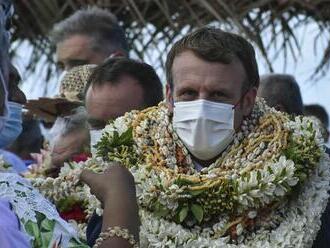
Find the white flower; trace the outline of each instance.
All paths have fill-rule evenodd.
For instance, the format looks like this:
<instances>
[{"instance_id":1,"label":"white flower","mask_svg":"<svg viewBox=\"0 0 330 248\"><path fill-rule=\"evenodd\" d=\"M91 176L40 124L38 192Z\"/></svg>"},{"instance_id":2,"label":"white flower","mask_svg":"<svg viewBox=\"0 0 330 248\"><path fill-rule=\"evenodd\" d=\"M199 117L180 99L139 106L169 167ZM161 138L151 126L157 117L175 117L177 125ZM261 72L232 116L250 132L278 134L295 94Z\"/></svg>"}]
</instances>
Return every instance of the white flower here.
<instances>
[{"instance_id":1,"label":"white flower","mask_svg":"<svg viewBox=\"0 0 330 248\"><path fill-rule=\"evenodd\" d=\"M251 211L248 213L248 217L251 219L253 219L257 216L257 212L255 211Z\"/></svg>"},{"instance_id":2,"label":"white flower","mask_svg":"<svg viewBox=\"0 0 330 248\"><path fill-rule=\"evenodd\" d=\"M105 126L105 127L102 131L102 137L105 133L106 134L110 137L108 138L112 138L114 134L114 131L116 131L116 129L112 123L110 124Z\"/></svg>"},{"instance_id":3,"label":"white flower","mask_svg":"<svg viewBox=\"0 0 330 248\"><path fill-rule=\"evenodd\" d=\"M124 116L117 118L114 122L114 126L116 130L117 130L119 135L120 135L127 131L128 130L128 126L125 120L125 116Z\"/></svg>"},{"instance_id":4,"label":"white flower","mask_svg":"<svg viewBox=\"0 0 330 248\"><path fill-rule=\"evenodd\" d=\"M239 237L242 233L243 231L243 226L240 224L239 223L236 227L236 232Z\"/></svg>"}]
</instances>

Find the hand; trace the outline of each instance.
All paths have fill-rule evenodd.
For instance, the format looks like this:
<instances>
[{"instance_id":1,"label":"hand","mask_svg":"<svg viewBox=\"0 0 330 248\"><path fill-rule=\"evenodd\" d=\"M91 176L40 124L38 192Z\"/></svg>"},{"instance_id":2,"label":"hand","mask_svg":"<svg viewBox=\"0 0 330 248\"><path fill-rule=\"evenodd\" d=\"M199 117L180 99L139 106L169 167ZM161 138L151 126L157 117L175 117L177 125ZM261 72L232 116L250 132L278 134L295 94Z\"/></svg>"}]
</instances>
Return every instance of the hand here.
<instances>
[{"instance_id":1,"label":"hand","mask_svg":"<svg viewBox=\"0 0 330 248\"><path fill-rule=\"evenodd\" d=\"M115 199L118 197L122 197L123 194L129 194L134 193L135 198L135 188L134 179L131 173L123 166L120 163L114 162L111 163L115 164L103 172L105 173L99 174L95 173L88 170L83 170L80 176L80 180L84 182L91 188L91 192L103 203L111 198Z\"/></svg>"},{"instance_id":2,"label":"hand","mask_svg":"<svg viewBox=\"0 0 330 248\"><path fill-rule=\"evenodd\" d=\"M102 202L103 206L102 232L104 231L109 227L120 226L128 229L131 232L139 243L139 222L138 207L135 189L134 179L131 173L123 166L118 163L113 163L113 165L102 174L97 174L88 170L83 171L80 176L81 180L89 185L93 194ZM100 247L132 247L125 239L112 238L104 241Z\"/></svg>"}]
</instances>

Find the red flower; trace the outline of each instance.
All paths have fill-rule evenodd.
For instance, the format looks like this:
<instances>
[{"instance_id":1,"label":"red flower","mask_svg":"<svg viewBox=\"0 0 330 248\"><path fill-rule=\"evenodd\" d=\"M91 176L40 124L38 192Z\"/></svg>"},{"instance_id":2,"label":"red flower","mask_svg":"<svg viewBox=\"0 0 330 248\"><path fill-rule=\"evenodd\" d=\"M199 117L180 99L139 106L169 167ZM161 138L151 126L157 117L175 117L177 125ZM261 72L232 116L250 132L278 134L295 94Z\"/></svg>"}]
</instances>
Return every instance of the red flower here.
<instances>
[{"instance_id":1,"label":"red flower","mask_svg":"<svg viewBox=\"0 0 330 248\"><path fill-rule=\"evenodd\" d=\"M86 220L86 214L81 207L77 204L76 204L72 206L71 210L60 212L60 217L67 221L70 220L74 220L78 222L85 222Z\"/></svg>"},{"instance_id":2,"label":"red flower","mask_svg":"<svg viewBox=\"0 0 330 248\"><path fill-rule=\"evenodd\" d=\"M86 153L80 153L82 154L73 155L72 157L72 161L79 163L80 162L85 162L90 156L90 154Z\"/></svg>"}]
</instances>

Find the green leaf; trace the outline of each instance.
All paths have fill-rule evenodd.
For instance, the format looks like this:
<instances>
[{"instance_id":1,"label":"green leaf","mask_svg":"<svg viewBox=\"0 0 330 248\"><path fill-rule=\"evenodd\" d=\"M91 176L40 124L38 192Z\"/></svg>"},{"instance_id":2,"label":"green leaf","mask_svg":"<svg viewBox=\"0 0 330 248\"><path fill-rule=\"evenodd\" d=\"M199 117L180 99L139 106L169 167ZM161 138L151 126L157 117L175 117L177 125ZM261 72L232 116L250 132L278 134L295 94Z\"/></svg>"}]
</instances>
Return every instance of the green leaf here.
<instances>
[{"instance_id":1,"label":"green leaf","mask_svg":"<svg viewBox=\"0 0 330 248\"><path fill-rule=\"evenodd\" d=\"M25 229L27 233L32 234L36 234L38 233L38 229L37 224L31 221L29 221L24 225L25 227Z\"/></svg>"},{"instance_id":2,"label":"green leaf","mask_svg":"<svg viewBox=\"0 0 330 248\"><path fill-rule=\"evenodd\" d=\"M154 203L154 214L158 217L165 217L169 212L169 210L157 201L157 202Z\"/></svg>"},{"instance_id":3,"label":"green leaf","mask_svg":"<svg viewBox=\"0 0 330 248\"><path fill-rule=\"evenodd\" d=\"M188 206L185 206L180 210L179 215L179 222L182 223L184 221L188 214L188 210L189 210Z\"/></svg>"},{"instance_id":4,"label":"green leaf","mask_svg":"<svg viewBox=\"0 0 330 248\"><path fill-rule=\"evenodd\" d=\"M54 229L55 221L55 220L44 219L41 223L41 225L40 225L42 230L48 231L52 231Z\"/></svg>"},{"instance_id":5,"label":"green leaf","mask_svg":"<svg viewBox=\"0 0 330 248\"><path fill-rule=\"evenodd\" d=\"M111 144L109 145L114 146L118 146L119 140L119 135L117 131L114 131L113 133L113 137L111 141Z\"/></svg>"},{"instance_id":6,"label":"green leaf","mask_svg":"<svg viewBox=\"0 0 330 248\"><path fill-rule=\"evenodd\" d=\"M53 236L53 231L48 231L50 232L41 232L41 237L42 247L47 247L49 246Z\"/></svg>"},{"instance_id":7,"label":"green leaf","mask_svg":"<svg viewBox=\"0 0 330 248\"><path fill-rule=\"evenodd\" d=\"M33 246L34 247L41 247L41 243L42 243L40 235L40 231L38 227L38 224L31 221L27 221L24 226L26 231L30 236L34 237Z\"/></svg>"},{"instance_id":8,"label":"green leaf","mask_svg":"<svg viewBox=\"0 0 330 248\"><path fill-rule=\"evenodd\" d=\"M164 208L160 208L155 211L155 215L158 217L165 217L169 212L169 210L163 207Z\"/></svg>"},{"instance_id":9,"label":"green leaf","mask_svg":"<svg viewBox=\"0 0 330 248\"><path fill-rule=\"evenodd\" d=\"M192 204L191 209L192 212L194 216L199 223L201 223L201 222L203 219L204 211L202 207L203 206L201 206L197 204Z\"/></svg>"},{"instance_id":10,"label":"green leaf","mask_svg":"<svg viewBox=\"0 0 330 248\"><path fill-rule=\"evenodd\" d=\"M179 177L180 178L177 178L174 182L175 185L176 183L179 187L188 185L192 185L195 183L187 179Z\"/></svg>"},{"instance_id":11,"label":"green leaf","mask_svg":"<svg viewBox=\"0 0 330 248\"><path fill-rule=\"evenodd\" d=\"M273 171L269 165L267 168L267 169L270 174L273 174Z\"/></svg>"},{"instance_id":12,"label":"green leaf","mask_svg":"<svg viewBox=\"0 0 330 248\"><path fill-rule=\"evenodd\" d=\"M133 140L133 129L131 126L128 130L121 134L120 139L120 145L129 145Z\"/></svg>"},{"instance_id":13,"label":"green leaf","mask_svg":"<svg viewBox=\"0 0 330 248\"><path fill-rule=\"evenodd\" d=\"M61 199L60 199L56 205L56 206L60 212L62 212L66 211L71 210L72 206L78 203L78 201L73 197L69 197Z\"/></svg>"},{"instance_id":14,"label":"green leaf","mask_svg":"<svg viewBox=\"0 0 330 248\"><path fill-rule=\"evenodd\" d=\"M189 193L191 196L197 196L203 193L205 190L190 190Z\"/></svg>"},{"instance_id":15,"label":"green leaf","mask_svg":"<svg viewBox=\"0 0 330 248\"><path fill-rule=\"evenodd\" d=\"M261 179L261 173L258 169L257 173L257 177L258 183Z\"/></svg>"}]
</instances>

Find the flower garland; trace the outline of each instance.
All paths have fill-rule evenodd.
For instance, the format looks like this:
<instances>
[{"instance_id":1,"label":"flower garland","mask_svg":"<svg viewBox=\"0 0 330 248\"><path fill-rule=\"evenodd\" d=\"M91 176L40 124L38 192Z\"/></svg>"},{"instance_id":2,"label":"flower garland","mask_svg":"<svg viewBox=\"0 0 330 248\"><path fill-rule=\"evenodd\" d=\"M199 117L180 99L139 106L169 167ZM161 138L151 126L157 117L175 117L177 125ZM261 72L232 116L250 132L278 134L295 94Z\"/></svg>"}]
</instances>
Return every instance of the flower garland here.
<instances>
[{"instance_id":1,"label":"flower garland","mask_svg":"<svg viewBox=\"0 0 330 248\"><path fill-rule=\"evenodd\" d=\"M320 217L325 207L328 196L327 191L329 187L329 159L323 159L317 171L311 176L309 181L302 188L298 199L289 204L280 211L273 214L279 217L280 224L274 223L275 228L269 230L261 228L245 240L242 240L242 235L238 240L237 244L230 244L230 237L226 236L219 238L211 237L217 230L225 226L226 218L219 217L219 222L208 228L202 229L198 227L191 229L187 229L175 223L159 218L152 213L143 209L141 211L141 228L140 237L141 247L228 247L232 248L237 247L249 247L253 248L258 247L311 247L314 238L320 226ZM236 228L239 235L242 231L242 227L238 225ZM271 219L275 219L274 215Z\"/></svg>"},{"instance_id":2,"label":"flower garland","mask_svg":"<svg viewBox=\"0 0 330 248\"><path fill-rule=\"evenodd\" d=\"M102 171L109 166L106 161L118 161L129 168L134 176L137 184L137 194L141 212L141 240L145 240L151 246L213 247L228 244L228 247L255 247L274 244L285 247L287 242L295 242L299 239L302 247L308 246L315 236L319 228L319 219L327 200L328 183L330 178L328 171L328 161L322 147L322 138L315 123L308 118L298 117L294 119L266 106L262 100L258 100L251 115L244 120L240 131L236 133L234 141L213 164L199 172L195 168L192 158L174 131L171 124L171 116L164 103L140 112L134 111L116 120L105 128L101 139L97 145L97 154L84 164L75 164L73 168L63 167L60 177L52 181L48 179L48 185L43 182L34 184L43 188L44 192L56 202L60 199L74 195L89 202L89 213L94 209L101 213L98 201L91 195L87 186L78 185L76 178L81 168L87 168L97 171ZM280 243L278 236L291 237ZM294 198L299 194L299 199Z\"/></svg>"}]
</instances>

